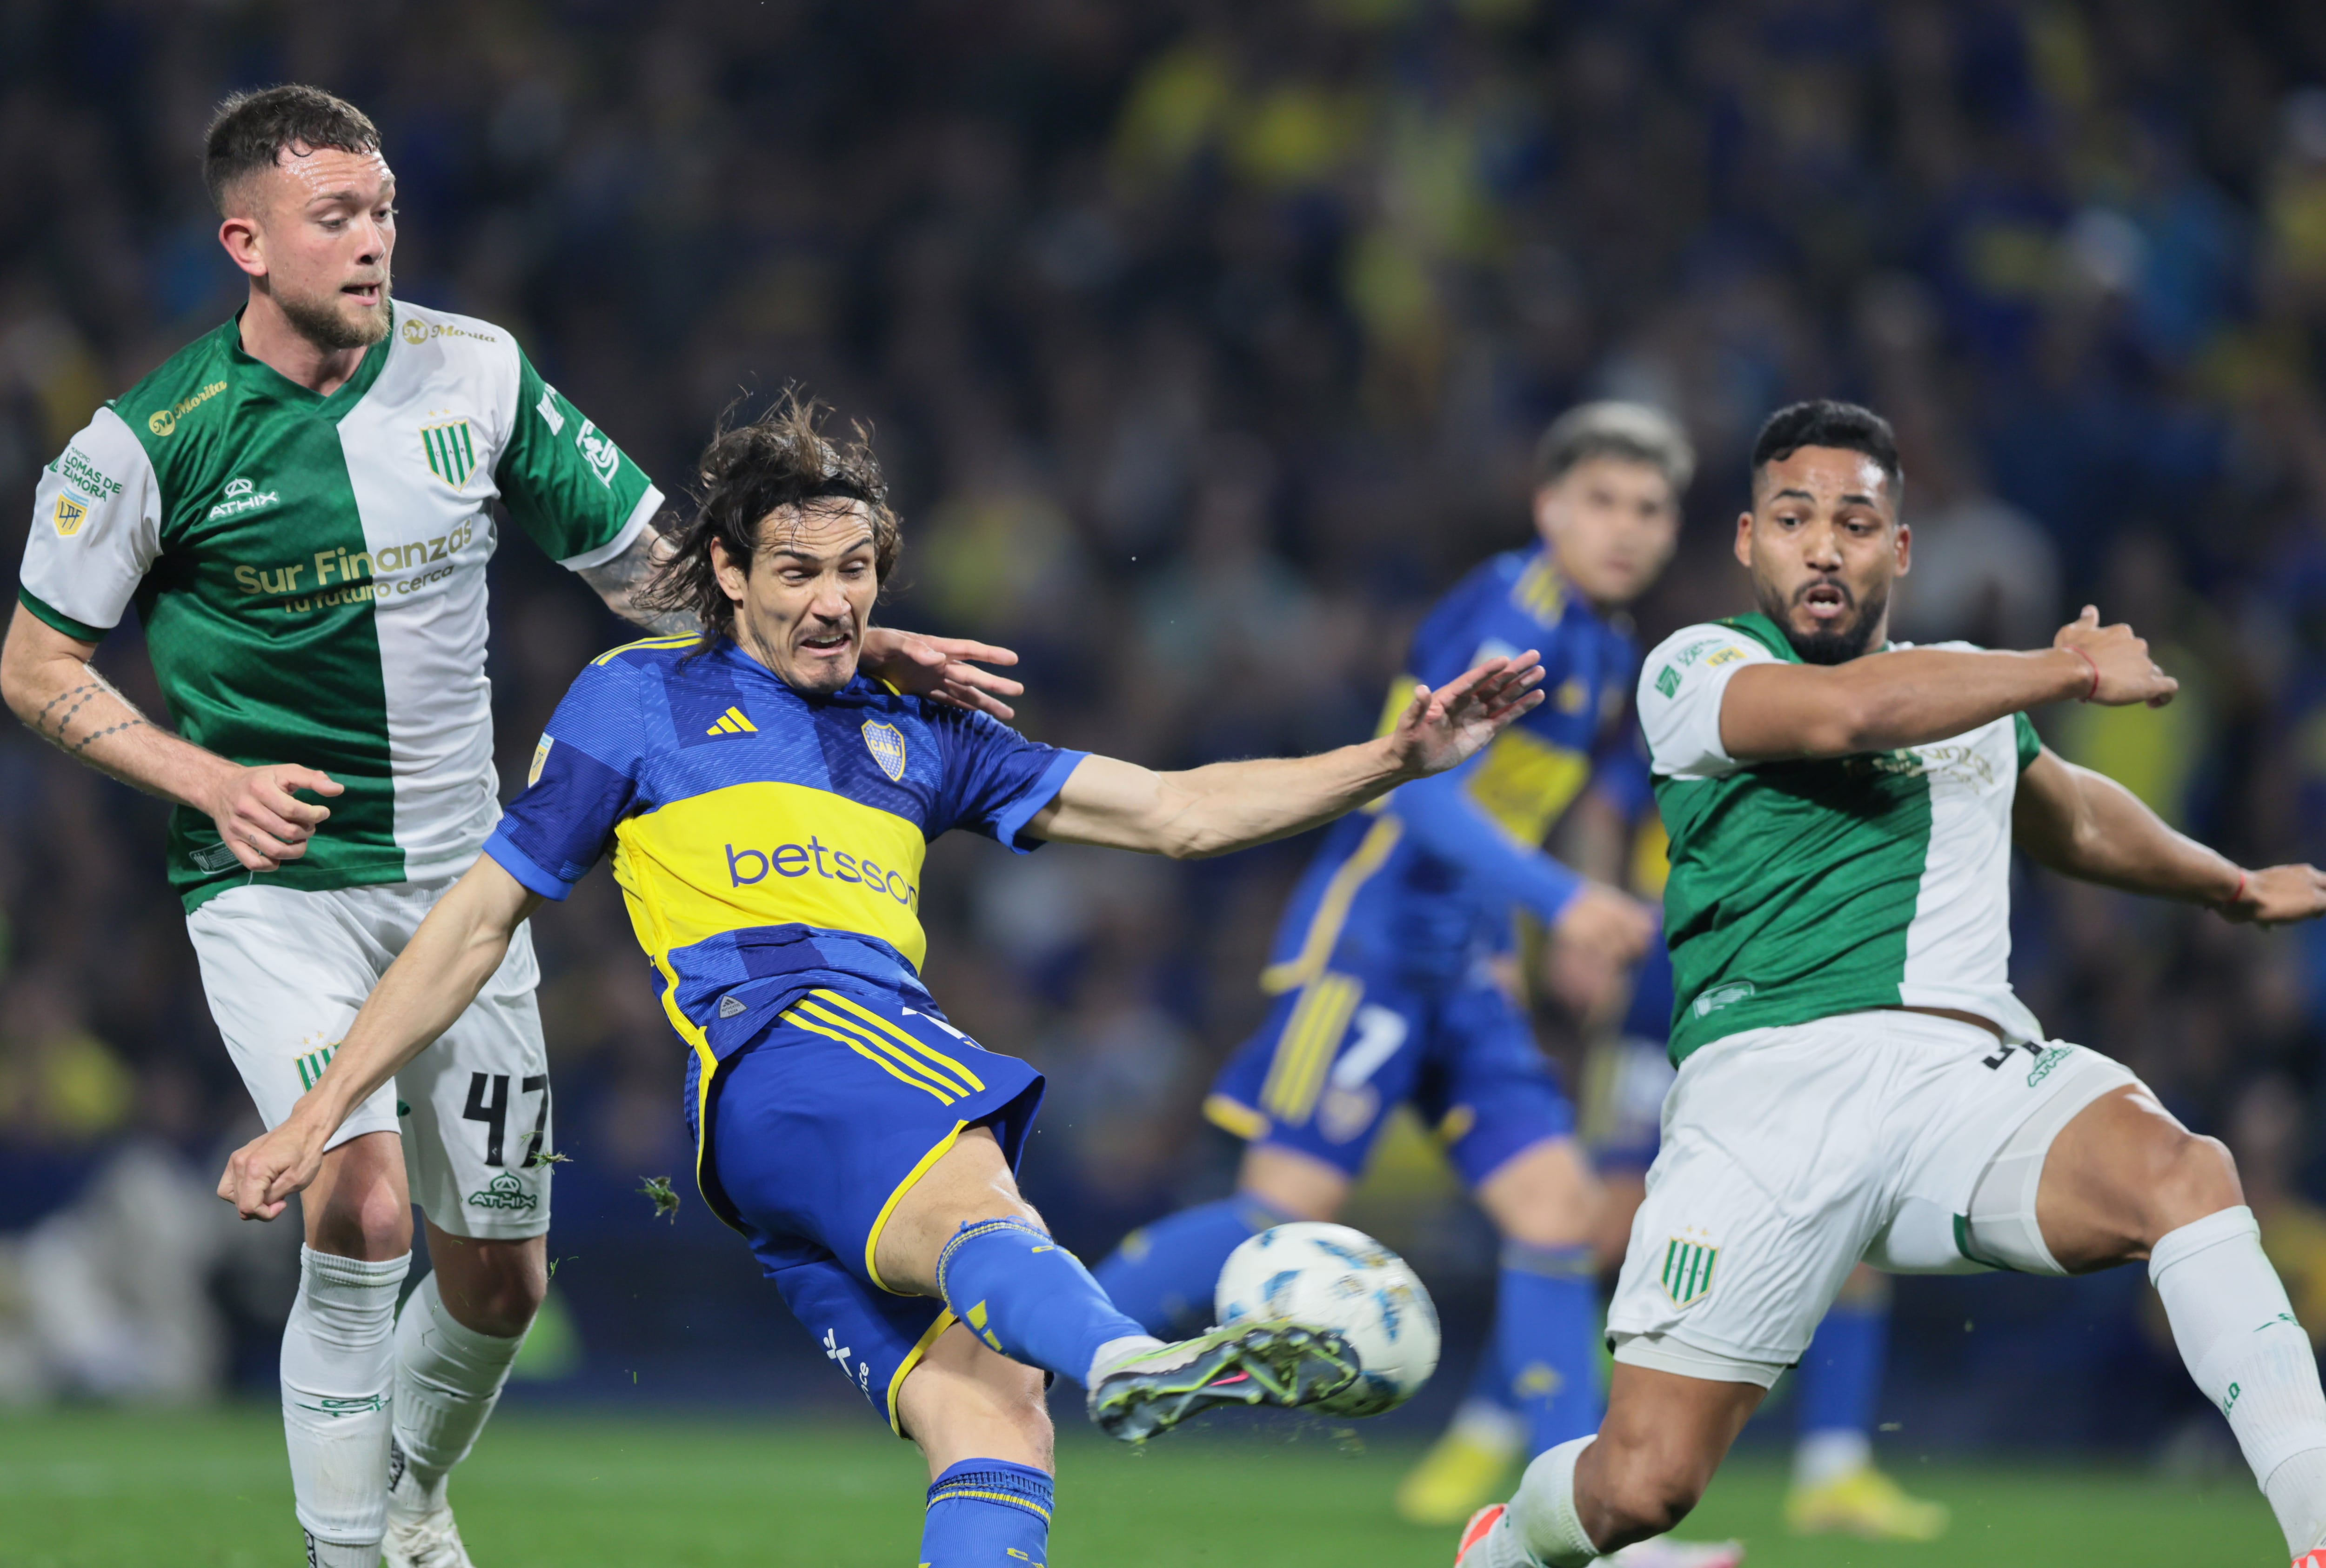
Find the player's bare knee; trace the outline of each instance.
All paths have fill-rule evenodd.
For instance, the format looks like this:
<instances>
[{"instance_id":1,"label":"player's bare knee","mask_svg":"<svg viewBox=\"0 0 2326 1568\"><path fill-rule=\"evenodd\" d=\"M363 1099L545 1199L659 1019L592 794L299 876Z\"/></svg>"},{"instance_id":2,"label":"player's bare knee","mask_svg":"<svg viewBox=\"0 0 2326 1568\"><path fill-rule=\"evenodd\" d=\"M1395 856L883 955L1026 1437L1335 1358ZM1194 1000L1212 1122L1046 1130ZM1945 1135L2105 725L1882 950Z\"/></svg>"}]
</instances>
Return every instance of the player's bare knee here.
<instances>
[{"instance_id":1,"label":"player's bare knee","mask_svg":"<svg viewBox=\"0 0 2326 1568\"><path fill-rule=\"evenodd\" d=\"M1331 1221L1336 1218L1351 1184L1346 1175L1321 1160L1296 1152L1257 1145L1248 1147L1238 1175L1238 1190L1267 1206L1272 1211L1295 1220Z\"/></svg>"},{"instance_id":2,"label":"player's bare knee","mask_svg":"<svg viewBox=\"0 0 2326 1568\"><path fill-rule=\"evenodd\" d=\"M2151 1245L2172 1230L2245 1202L2233 1156L2219 1139L2183 1132L2157 1155L2150 1171L2145 1243Z\"/></svg>"},{"instance_id":3,"label":"player's bare knee","mask_svg":"<svg viewBox=\"0 0 2326 1568\"><path fill-rule=\"evenodd\" d=\"M1670 1531L1680 1523L1699 1501L1706 1481L1694 1466L1677 1461L1670 1454L1651 1447L1615 1452L1598 1470L1597 1500L1605 1527L1593 1531L1602 1550L1612 1550Z\"/></svg>"},{"instance_id":4,"label":"player's bare knee","mask_svg":"<svg viewBox=\"0 0 2326 1568\"><path fill-rule=\"evenodd\" d=\"M334 1189L311 1229L308 1244L319 1251L368 1260L384 1260L403 1256L411 1250L413 1229L410 1207L400 1193L386 1182L361 1184L343 1183Z\"/></svg>"},{"instance_id":5,"label":"player's bare knee","mask_svg":"<svg viewBox=\"0 0 2326 1568\"><path fill-rule=\"evenodd\" d=\"M526 1332L546 1295L547 1278L543 1252L537 1243L479 1242L432 1237L440 1299L454 1321L479 1333L509 1339Z\"/></svg>"}]
</instances>

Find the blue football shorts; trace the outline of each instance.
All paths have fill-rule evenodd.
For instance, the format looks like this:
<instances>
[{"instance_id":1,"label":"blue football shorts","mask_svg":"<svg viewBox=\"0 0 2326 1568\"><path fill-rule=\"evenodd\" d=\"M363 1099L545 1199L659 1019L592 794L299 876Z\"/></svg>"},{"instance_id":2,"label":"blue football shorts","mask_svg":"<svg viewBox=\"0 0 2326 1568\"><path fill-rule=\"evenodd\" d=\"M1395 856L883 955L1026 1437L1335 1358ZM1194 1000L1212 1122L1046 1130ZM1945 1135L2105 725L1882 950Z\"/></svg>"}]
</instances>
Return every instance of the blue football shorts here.
<instances>
[{"instance_id":1,"label":"blue football shorts","mask_svg":"<svg viewBox=\"0 0 2326 1568\"><path fill-rule=\"evenodd\" d=\"M1442 1140L1459 1175L1474 1189L1515 1155L1538 1143L1574 1133L1574 1110L1524 1018L1500 988L1480 978L1443 988L1416 988L1388 978L1327 969L1307 986L1280 997L1265 1022L1223 1070L1205 1107L1211 1120L1251 1142L1292 1149L1326 1162L1356 1178L1391 1111L1409 1102Z\"/></svg>"},{"instance_id":2,"label":"blue football shorts","mask_svg":"<svg viewBox=\"0 0 2326 1568\"><path fill-rule=\"evenodd\" d=\"M700 1060L689 1064L688 1120L698 1139L698 1183L708 1206L744 1236L793 1313L823 1347L825 1355L898 1433L897 1398L904 1378L954 1318L935 1298L898 1294L880 1281L873 1260L882 1229L899 1201L968 1127L989 1126L1014 1171L1043 1093L1043 1076L1023 1061L986 1051L922 1003L820 989L805 994L782 1010L760 1036L716 1064L707 1095L707 1127L697 1125Z\"/></svg>"}]
</instances>

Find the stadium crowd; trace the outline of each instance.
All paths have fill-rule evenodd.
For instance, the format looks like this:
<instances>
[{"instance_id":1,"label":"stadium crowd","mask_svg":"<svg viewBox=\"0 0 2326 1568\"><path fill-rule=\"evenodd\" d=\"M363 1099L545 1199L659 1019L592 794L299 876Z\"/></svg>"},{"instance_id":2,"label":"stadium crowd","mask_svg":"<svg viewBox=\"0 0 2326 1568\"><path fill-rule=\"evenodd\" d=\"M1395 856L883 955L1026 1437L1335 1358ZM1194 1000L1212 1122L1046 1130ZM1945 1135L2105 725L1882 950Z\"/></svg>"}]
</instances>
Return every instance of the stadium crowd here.
<instances>
[{"instance_id":1,"label":"stadium crowd","mask_svg":"<svg viewBox=\"0 0 2326 1568\"><path fill-rule=\"evenodd\" d=\"M1772 406L1816 394L1865 400L1899 426L1917 552L1901 634L2032 646L2088 598L2147 634L2183 687L2173 707L2040 713L2046 738L2234 857L2326 859L2326 10L2261 3L1391 0L821 4L278 4L31 0L0 8L0 491L11 571L35 474L98 404L232 310L239 291L196 174L200 127L228 88L286 79L327 85L375 116L401 184L397 292L510 327L548 376L674 493L722 410L796 383L875 431L908 532L889 620L1019 648L1028 734L1165 765L1339 743L1368 731L1415 617L1474 559L1524 539L1528 449L1546 420L1581 396L1633 396L1679 414L1704 453L1680 560L1639 615L1642 638L1743 605L1728 544L1752 431ZM216 1290L218 1325L129 1367L101 1323L182 1318L182 1295L106 1284L105 1226L195 1234L216 1217L161 1213L172 1156L204 1185L248 1109L209 1019L161 856L163 811L8 728L0 747L0 1394L195 1389L236 1365L271 1378L264 1283ZM1255 970L1304 844L1186 868L945 843L929 872L930 984L965 1028L1052 1073L1028 1190L1086 1253L1225 1174L1196 1115L1211 1072L1260 1014ZM2028 873L2014 914L2014 979L2048 1028L2122 1057L2195 1127L2229 1138L2308 1328L2326 1322L2326 932L2261 933ZM560 1286L591 1344L665 1325L610 1259L701 1286L685 1322L777 1311L729 1267L697 1205L673 1234L649 1230L639 1176L684 1171L676 1043L661 1019L608 878L536 922L558 1098ZM1955 1435L1992 1435L1998 1382L2079 1336L2061 1378L2129 1369L2066 1435L2157 1437L2187 1398L2168 1347L2143 1339L2130 1276L2016 1329L2010 1281L1933 1282L1901 1292L1901 1395ZM571 674L621 628L521 542L495 561L498 751L512 784ZM1441 1279L1482 1278L1483 1231L1421 1221L1453 1202L1417 1138L1390 1155L1369 1213ZM290 1266L220 1220L186 1279ZM101 658L130 694L158 709L133 626ZM1974 1345L1951 1326L1976 1310L1998 1326ZM1545 1014L1545 1040L1572 1054L1572 1022Z\"/></svg>"}]
</instances>

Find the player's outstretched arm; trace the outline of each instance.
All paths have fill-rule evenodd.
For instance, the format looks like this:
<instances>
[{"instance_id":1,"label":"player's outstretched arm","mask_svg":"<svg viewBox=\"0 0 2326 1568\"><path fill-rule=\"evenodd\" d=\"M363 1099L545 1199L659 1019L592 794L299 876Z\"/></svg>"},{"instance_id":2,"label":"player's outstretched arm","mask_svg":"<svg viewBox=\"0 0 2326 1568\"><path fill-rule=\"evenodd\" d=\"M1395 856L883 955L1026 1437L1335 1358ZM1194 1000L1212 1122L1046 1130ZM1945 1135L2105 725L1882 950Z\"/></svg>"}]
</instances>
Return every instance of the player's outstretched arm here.
<instances>
[{"instance_id":1,"label":"player's outstretched arm","mask_svg":"<svg viewBox=\"0 0 2326 1568\"><path fill-rule=\"evenodd\" d=\"M320 1079L280 1125L231 1155L217 1192L246 1219L274 1220L290 1199L315 1178L326 1144L350 1113L455 1022L501 964L515 931L543 901L488 856L484 856L439 900L375 988Z\"/></svg>"},{"instance_id":2,"label":"player's outstretched arm","mask_svg":"<svg viewBox=\"0 0 2326 1568\"><path fill-rule=\"evenodd\" d=\"M1229 762L1177 773L1160 773L1096 755L1082 761L1053 800L1028 825L1033 837L1195 858L1225 853L1299 832L1331 820L1410 780L1449 770L1474 755L1504 727L1541 700L1540 657L1532 650L1516 657L1491 659L1435 691L1420 685L1392 732L1375 740L1306 758Z\"/></svg>"},{"instance_id":3,"label":"player's outstretched arm","mask_svg":"<svg viewBox=\"0 0 2326 1568\"><path fill-rule=\"evenodd\" d=\"M302 855L315 827L330 815L328 807L297 799L296 790L335 797L344 787L319 770L293 765L240 765L199 747L151 722L92 666L96 645L59 632L19 604L0 650L0 694L23 723L67 755L135 788L205 812L242 866L252 871L271 871Z\"/></svg>"},{"instance_id":4,"label":"player's outstretched arm","mask_svg":"<svg viewBox=\"0 0 2326 1568\"><path fill-rule=\"evenodd\" d=\"M2250 871L2171 828L2126 787L2105 775L2063 760L2047 748L2022 774L2014 799L2014 841L2039 864L2067 876L2125 890L2207 905L2231 921L2271 925L2314 918L2326 912L2326 875L2308 865L2284 865Z\"/></svg>"},{"instance_id":5,"label":"player's outstretched arm","mask_svg":"<svg viewBox=\"0 0 2326 1568\"><path fill-rule=\"evenodd\" d=\"M1932 648L1899 650L1831 666L1760 663L1738 671L1725 690L1720 710L1721 747L1740 763L1888 750L1938 741L2030 708L2072 698L2112 706L2168 703L2178 686L2150 660L2146 643L2125 625L2100 626L2096 608L2088 605L2076 621L2061 629L2051 650L2029 653Z\"/></svg>"}]
</instances>

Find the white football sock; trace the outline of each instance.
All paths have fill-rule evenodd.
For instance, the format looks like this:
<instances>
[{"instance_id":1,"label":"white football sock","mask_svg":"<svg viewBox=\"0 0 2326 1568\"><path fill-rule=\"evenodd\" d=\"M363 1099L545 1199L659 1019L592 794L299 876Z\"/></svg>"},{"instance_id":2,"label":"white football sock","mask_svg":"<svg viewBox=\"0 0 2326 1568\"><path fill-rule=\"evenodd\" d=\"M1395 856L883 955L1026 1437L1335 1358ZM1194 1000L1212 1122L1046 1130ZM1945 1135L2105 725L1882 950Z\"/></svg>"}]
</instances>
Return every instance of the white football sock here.
<instances>
[{"instance_id":1,"label":"white football sock","mask_svg":"<svg viewBox=\"0 0 2326 1568\"><path fill-rule=\"evenodd\" d=\"M1121 1337L1103 1342L1095 1351L1084 1381L1085 1388L1094 1391L1104 1378L1131 1359L1163 1348L1167 1341L1142 1334Z\"/></svg>"},{"instance_id":2,"label":"white football sock","mask_svg":"<svg viewBox=\"0 0 2326 1568\"><path fill-rule=\"evenodd\" d=\"M1578 1457L1596 1439L1596 1434L1574 1439L1546 1451L1530 1463L1506 1512L1487 1538L1484 1568L1585 1568L1600 1555L1581 1525L1574 1499L1574 1472Z\"/></svg>"},{"instance_id":3,"label":"white football sock","mask_svg":"<svg viewBox=\"0 0 2326 1568\"><path fill-rule=\"evenodd\" d=\"M2308 1336L2294 1319L2284 1286L2261 1249L2257 1226L2248 1208L2227 1209L2166 1234L2151 1251L2150 1274L2191 1376L2209 1399L2222 1409L2284 1533L2290 1552L2298 1554L2316 1545L2326 1529L2326 1396Z\"/></svg>"},{"instance_id":4,"label":"white football sock","mask_svg":"<svg viewBox=\"0 0 2326 1568\"><path fill-rule=\"evenodd\" d=\"M442 1504L444 1479L468 1452L493 1409L525 1338L488 1335L458 1322L442 1304L437 1275L431 1271L408 1299L396 1324L394 1430L406 1469L431 1508Z\"/></svg>"},{"instance_id":5,"label":"white football sock","mask_svg":"<svg viewBox=\"0 0 2326 1568\"><path fill-rule=\"evenodd\" d=\"M1817 1488L1847 1477L1869 1466L1873 1458L1869 1435L1853 1428L1835 1428L1800 1433L1796 1444L1792 1484L1802 1489Z\"/></svg>"},{"instance_id":6,"label":"white football sock","mask_svg":"<svg viewBox=\"0 0 2326 1568\"><path fill-rule=\"evenodd\" d=\"M310 1537L312 1556L318 1568L368 1568L378 1562L385 1519L393 1369L391 1334L397 1294L409 1266L409 1255L382 1261L363 1261L302 1248L302 1282L284 1331L281 1356L281 1391L297 1517Z\"/></svg>"}]
</instances>

